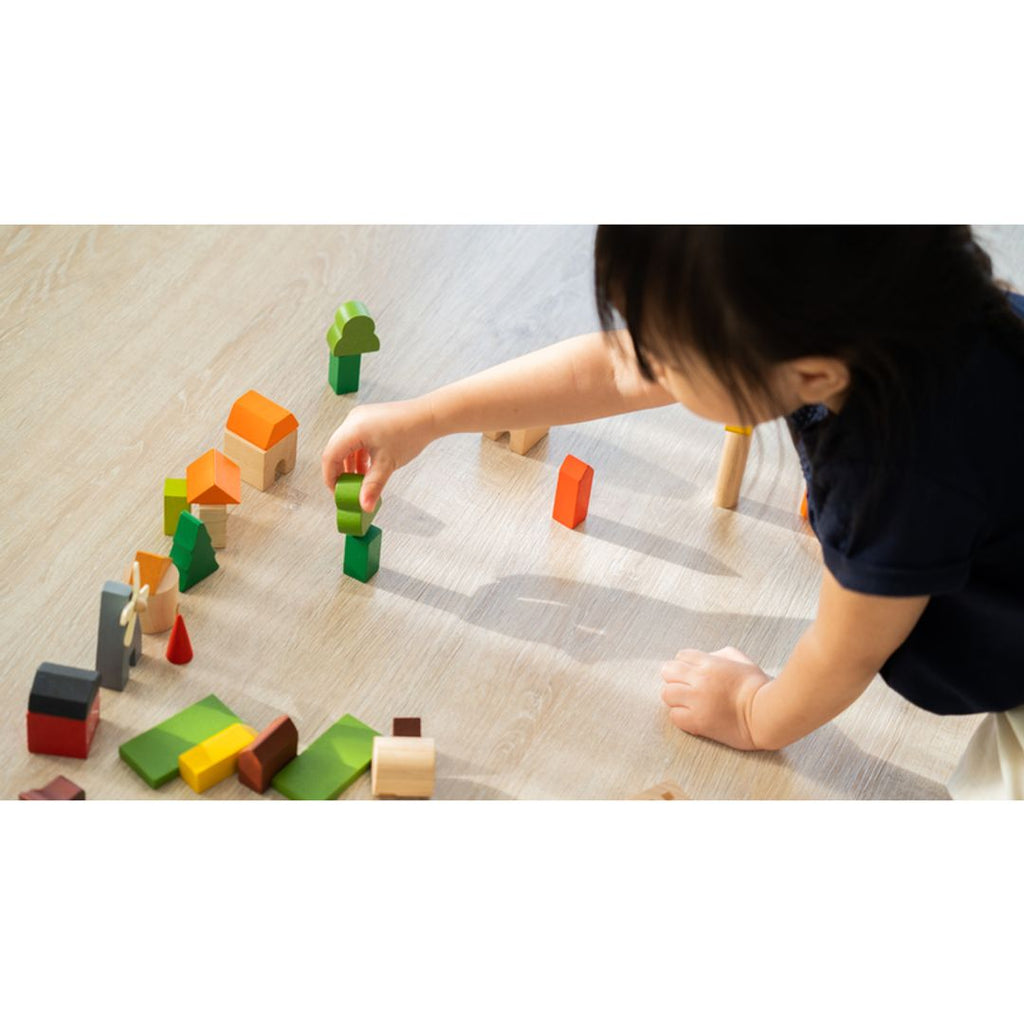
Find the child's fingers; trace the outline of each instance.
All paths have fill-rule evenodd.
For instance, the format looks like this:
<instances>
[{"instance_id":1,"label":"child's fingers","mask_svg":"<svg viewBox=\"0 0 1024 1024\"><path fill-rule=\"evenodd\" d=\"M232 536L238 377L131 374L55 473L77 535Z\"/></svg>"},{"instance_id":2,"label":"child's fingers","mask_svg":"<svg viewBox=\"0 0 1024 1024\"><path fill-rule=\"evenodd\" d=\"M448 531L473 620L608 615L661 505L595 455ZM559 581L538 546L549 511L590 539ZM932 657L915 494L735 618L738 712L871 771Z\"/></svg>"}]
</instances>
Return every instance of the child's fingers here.
<instances>
[{"instance_id":1,"label":"child's fingers","mask_svg":"<svg viewBox=\"0 0 1024 1024\"><path fill-rule=\"evenodd\" d=\"M681 707L674 707L669 710L669 718L673 725L685 732L700 736L701 732L694 714L689 708Z\"/></svg>"},{"instance_id":2,"label":"child's fingers","mask_svg":"<svg viewBox=\"0 0 1024 1024\"><path fill-rule=\"evenodd\" d=\"M702 651L694 649L682 649L676 652L674 660L678 662L686 663L694 667L701 667L707 664L708 658L707 654Z\"/></svg>"},{"instance_id":3,"label":"child's fingers","mask_svg":"<svg viewBox=\"0 0 1024 1024\"><path fill-rule=\"evenodd\" d=\"M661 667L661 676L665 683L673 683L687 685L691 685L691 674L694 668L685 662L673 661L664 663Z\"/></svg>"},{"instance_id":4,"label":"child's fingers","mask_svg":"<svg viewBox=\"0 0 1024 1024\"><path fill-rule=\"evenodd\" d=\"M661 698L665 704L671 707L688 707L693 692L691 687L676 683L668 683L662 688Z\"/></svg>"},{"instance_id":5,"label":"child's fingers","mask_svg":"<svg viewBox=\"0 0 1024 1024\"><path fill-rule=\"evenodd\" d=\"M364 475L368 472L371 461L370 452L364 448L359 448L346 455L343 461L343 472Z\"/></svg>"},{"instance_id":6,"label":"child's fingers","mask_svg":"<svg viewBox=\"0 0 1024 1024\"><path fill-rule=\"evenodd\" d=\"M734 647L730 646L711 652L713 656L717 656L745 664L754 665L756 663L743 653Z\"/></svg>"},{"instance_id":7,"label":"child's fingers","mask_svg":"<svg viewBox=\"0 0 1024 1024\"><path fill-rule=\"evenodd\" d=\"M366 473L360 492L360 503L363 509L368 512L372 511L381 495L383 489L394 469L394 464L388 459L382 457L373 460Z\"/></svg>"}]
</instances>

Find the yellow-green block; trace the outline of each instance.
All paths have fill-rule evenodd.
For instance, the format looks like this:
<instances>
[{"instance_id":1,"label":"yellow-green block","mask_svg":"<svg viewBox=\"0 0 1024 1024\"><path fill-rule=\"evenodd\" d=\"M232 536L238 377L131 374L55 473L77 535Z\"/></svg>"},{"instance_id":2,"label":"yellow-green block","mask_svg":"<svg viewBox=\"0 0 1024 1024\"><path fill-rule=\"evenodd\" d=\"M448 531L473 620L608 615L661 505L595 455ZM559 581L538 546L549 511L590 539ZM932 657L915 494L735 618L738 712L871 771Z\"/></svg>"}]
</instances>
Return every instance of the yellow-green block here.
<instances>
[{"instance_id":1,"label":"yellow-green block","mask_svg":"<svg viewBox=\"0 0 1024 1024\"><path fill-rule=\"evenodd\" d=\"M178 764L180 775L196 793L201 793L230 776L236 771L239 753L257 736L256 731L241 723L235 723L179 755Z\"/></svg>"},{"instance_id":2,"label":"yellow-green block","mask_svg":"<svg viewBox=\"0 0 1024 1024\"><path fill-rule=\"evenodd\" d=\"M187 500L186 479L165 478L164 487L164 533L168 536L173 536L176 530L179 517L182 512L190 511L190 505Z\"/></svg>"}]
</instances>

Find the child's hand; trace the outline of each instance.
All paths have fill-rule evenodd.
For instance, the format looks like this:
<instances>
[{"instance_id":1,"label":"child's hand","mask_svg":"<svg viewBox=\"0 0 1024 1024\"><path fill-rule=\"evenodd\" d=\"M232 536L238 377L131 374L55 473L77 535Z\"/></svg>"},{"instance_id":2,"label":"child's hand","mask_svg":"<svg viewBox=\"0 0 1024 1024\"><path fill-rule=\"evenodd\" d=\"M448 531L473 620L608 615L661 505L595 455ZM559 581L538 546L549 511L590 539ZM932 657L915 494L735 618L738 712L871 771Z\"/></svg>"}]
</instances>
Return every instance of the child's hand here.
<instances>
[{"instance_id":1,"label":"child's hand","mask_svg":"<svg viewBox=\"0 0 1024 1024\"><path fill-rule=\"evenodd\" d=\"M663 664L661 674L665 684L661 697L670 709L670 718L674 725L691 734L703 736L742 750L757 749L750 732L750 712L755 692L770 679L752 661L735 648L727 647L711 653L688 649L678 651L674 660Z\"/></svg>"},{"instance_id":2,"label":"child's hand","mask_svg":"<svg viewBox=\"0 0 1024 1024\"><path fill-rule=\"evenodd\" d=\"M387 481L393 472L416 457L431 440L429 407L417 401L407 401L366 405L354 408L331 437L322 454L323 481L332 490L341 472L358 472L366 475L360 493L360 504L365 511L372 511Z\"/></svg>"}]
</instances>

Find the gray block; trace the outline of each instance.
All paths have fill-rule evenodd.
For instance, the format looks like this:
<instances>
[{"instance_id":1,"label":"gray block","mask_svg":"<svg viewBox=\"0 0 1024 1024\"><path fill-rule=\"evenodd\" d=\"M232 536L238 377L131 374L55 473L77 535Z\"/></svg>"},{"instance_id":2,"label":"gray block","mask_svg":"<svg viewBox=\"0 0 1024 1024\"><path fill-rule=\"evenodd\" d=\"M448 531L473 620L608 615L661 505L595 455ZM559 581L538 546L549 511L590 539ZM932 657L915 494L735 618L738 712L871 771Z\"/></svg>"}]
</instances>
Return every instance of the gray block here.
<instances>
[{"instance_id":1,"label":"gray block","mask_svg":"<svg viewBox=\"0 0 1024 1024\"><path fill-rule=\"evenodd\" d=\"M107 581L102 588L97 643L96 669L100 674L102 687L119 691L124 690L129 677L129 667L137 663L141 654L141 624L137 622L132 644L127 648L124 644L125 627L120 626L120 615L133 594L131 587L120 582Z\"/></svg>"}]
</instances>

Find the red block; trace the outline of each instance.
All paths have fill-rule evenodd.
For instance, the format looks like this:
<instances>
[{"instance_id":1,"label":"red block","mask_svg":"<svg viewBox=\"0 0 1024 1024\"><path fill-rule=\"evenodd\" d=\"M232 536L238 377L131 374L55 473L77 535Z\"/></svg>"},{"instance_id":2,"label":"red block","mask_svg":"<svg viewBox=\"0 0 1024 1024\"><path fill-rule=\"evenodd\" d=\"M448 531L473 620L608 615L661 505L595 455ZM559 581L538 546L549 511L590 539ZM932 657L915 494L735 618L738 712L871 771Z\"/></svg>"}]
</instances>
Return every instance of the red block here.
<instances>
[{"instance_id":1,"label":"red block","mask_svg":"<svg viewBox=\"0 0 1024 1024\"><path fill-rule=\"evenodd\" d=\"M572 455L567 455L560 469L552 517L572 530L586 518L594 473L593 468Z\"/></svg>"},{"instance_id":2,"label":"red block","mask_svg":"<svg viewBox=\"0 0 1024 1024\"><path fill-rule=\"evenodd\" d=\"M82 758L87 758L100 716L100 701L98 692L87 716L83 721L35 712L27 711L27 728L28 750L33 753Z\"/></svg>"},{"instance_id":3,"label":"red block","mask_svg":"<svg viewBox=\"0 0 1024 1024\"><path fill-rule=\"evenodd\" d=\"M20 793L18 799L24 801L50 801L73 800L85 800L85 792L78 786L66 777L59 775L44 787Z\"/></svg>"}]
</instances>

